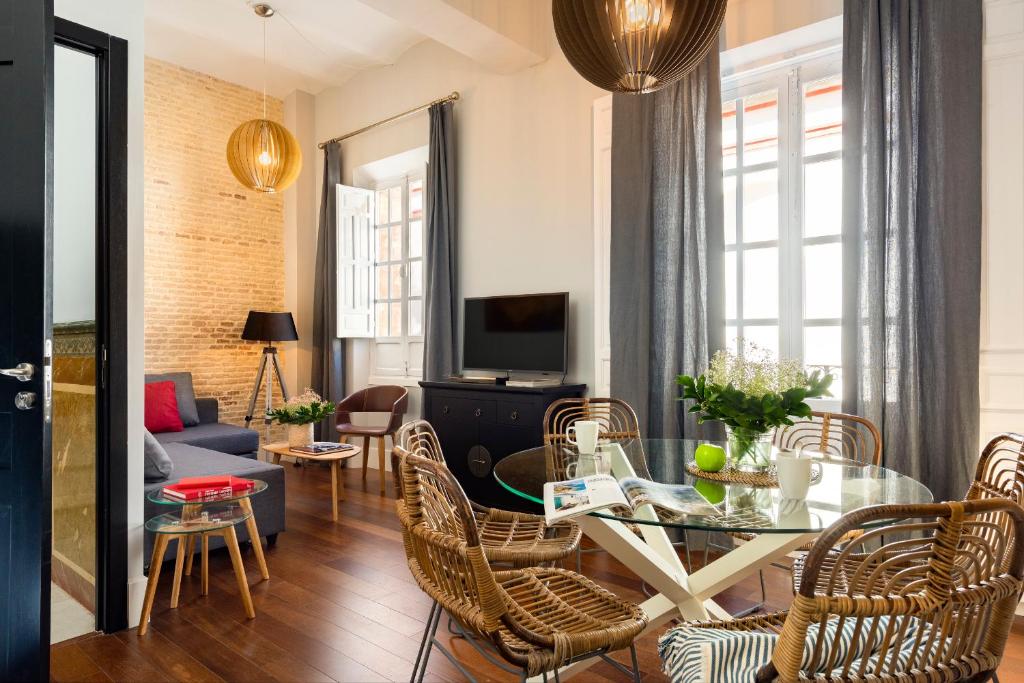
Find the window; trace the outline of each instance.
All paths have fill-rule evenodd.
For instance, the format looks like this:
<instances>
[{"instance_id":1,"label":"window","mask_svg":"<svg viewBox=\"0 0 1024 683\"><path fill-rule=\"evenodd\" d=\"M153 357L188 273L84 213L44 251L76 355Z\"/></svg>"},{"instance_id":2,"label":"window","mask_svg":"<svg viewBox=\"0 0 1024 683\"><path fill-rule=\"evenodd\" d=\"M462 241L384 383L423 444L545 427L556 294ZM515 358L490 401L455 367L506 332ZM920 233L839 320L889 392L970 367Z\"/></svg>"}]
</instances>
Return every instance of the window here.
<instances>
[{"instance_id":1,"label":"window","mask_svg":"<svg viewBox=\"0 0 1024 683\"><path fill-rule=\"evenodd\" d=\"M732 348L737 337L783 357L800 359L809 369L822 368L834 373L833 397L841 397L842 320L841 167L842 122L840 65L837 57L830 55L781 68L723 79L723 185L725 205L726 336Z\"/></svg>"},{"instance_id":2,"label":"window","mask_svg":"<svg viewBox=\"0 0 1024 683\"><path fill-rule=\"evenodd\" d=\"M374 291L373 301L375 340L371 353L374 376L421 377L424 313L423 302L424 280L424 218L423 214L424 182L421 174L379 183L374 193Z\"/></svg>"}]
</instances>

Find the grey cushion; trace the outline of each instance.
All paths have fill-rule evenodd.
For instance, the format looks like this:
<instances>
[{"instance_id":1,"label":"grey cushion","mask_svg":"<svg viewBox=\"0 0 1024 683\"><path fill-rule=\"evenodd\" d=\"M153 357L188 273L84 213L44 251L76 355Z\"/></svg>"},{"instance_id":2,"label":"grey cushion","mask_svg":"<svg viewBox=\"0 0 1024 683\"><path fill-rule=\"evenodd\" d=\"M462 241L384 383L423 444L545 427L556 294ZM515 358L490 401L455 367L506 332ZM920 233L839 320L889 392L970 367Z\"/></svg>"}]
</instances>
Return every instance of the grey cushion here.
<instances>
[{"instance_id":1,"label":"grey cushion","mask_svg":"<svg viewBox=\"0 0 1024 683\"><path fill-rule=\"evenodd\" d=\"M181 421L186 428L200 424L193 385L191 372L172 372L174 373L150 374L145 375L145 384L163 381L173 381L175 385L175 395Z\"/></svg>"},{"instance_id":2,"label":"grey cushion","mask_svg":"<svg viewBox=\"0 0 1024 683\"><path fill-rule=\"evenodd\" d=\"M285 492L284 469L278 465L178 443L165 444L166 451L174 464L174 476L165 482L144 484L145 494L186 477L228 474L265 481L269 486L264 492L254 495L251 500L260 535L264 537L285 530ZM176 510L177 506L164 505L145 500L145 519ZM153 533L147 531L145 539L145 556L148 562L152 552ZM240 541L248 540L248 533L244 523L235 527ZM210 540L211 549L223 546L222 538L214 536ZM163 559L174 559L176 546L172 546ZM196 547L197 553L201 545L197 542Z\"/></svg>"},{"instance_id":3,"label":"grey cushion","mask_svg":"<svg viewBox=\"0 0 1024 683\"><path fill-rule=\"evenodd\" d=\"M165 449L157 439L148 430L144 428L144 481L162 481L168 478L172 473L174 466Z\"/></svg>"},{"instance_id":4,"label":"grey cushion","mask_svg":"<svg viewBox=\"0 0 1024 683\"><path fill-rule=\"evenodd\" d=\"M155 435L156 439L166 446L172 443L181 443L234 455L246 455L253 456L259 447L259 433L255 431L233 425L221 423L212 423L189 427L180 432L166 432Z\"/></svg>"}]
</instances>

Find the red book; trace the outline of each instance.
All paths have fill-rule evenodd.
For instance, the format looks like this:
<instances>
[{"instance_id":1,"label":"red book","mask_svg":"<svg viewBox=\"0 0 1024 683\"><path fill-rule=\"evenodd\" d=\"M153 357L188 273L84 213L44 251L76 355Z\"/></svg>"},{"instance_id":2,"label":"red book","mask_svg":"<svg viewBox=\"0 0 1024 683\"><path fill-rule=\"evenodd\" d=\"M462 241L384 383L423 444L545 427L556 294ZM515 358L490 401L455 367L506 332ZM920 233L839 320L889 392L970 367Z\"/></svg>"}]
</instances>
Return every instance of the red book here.
<instances>
[{"instance_id":1,"label":"red book","mask_svg":"<svg viewBox=\"0 0 1024 683\"><path fill-rule=\"evenodd\" d=\"M163 494L168 497L186 501L216 499L214 498L240 493L254 488L254 482L248 479L226 475L216 476L184 478L180 482L163 487Z\"/></svg>"}]
</instances>

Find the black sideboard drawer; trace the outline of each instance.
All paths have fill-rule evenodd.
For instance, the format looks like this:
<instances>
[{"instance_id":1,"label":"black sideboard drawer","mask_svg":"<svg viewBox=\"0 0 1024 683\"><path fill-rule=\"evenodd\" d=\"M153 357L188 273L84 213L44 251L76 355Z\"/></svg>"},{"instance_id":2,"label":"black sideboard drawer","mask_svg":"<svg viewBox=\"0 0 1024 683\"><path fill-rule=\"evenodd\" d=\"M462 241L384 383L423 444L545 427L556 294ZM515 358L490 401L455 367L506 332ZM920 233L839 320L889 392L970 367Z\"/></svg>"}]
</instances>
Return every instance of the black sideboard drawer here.
<instances>
[{"instance_id":1,"label":"black sideboard drawer","mask_svg":"<svg viewBox=\"0 0 1024 683\"><path fill-rule=\"evenodd\" d=\"M442 420L451 419L462 421L474 421L484 423L495 423L495 402L473 398L466 398L446 396L433 397L432 406L432 412Z\"/></svg>"},{"instance_id":2,"label":"black sideboard drawer","mask_svg":"<svg viewBox=\"0 0 1024 683\"><path fill-rule=\"evenodd\" d=\"M502 424L535 427L541 424L542 414L538 413L538 408L536 404L526 402L514 401L498 401L496 410L498 423Z\"/></svg>"}]
</instances>

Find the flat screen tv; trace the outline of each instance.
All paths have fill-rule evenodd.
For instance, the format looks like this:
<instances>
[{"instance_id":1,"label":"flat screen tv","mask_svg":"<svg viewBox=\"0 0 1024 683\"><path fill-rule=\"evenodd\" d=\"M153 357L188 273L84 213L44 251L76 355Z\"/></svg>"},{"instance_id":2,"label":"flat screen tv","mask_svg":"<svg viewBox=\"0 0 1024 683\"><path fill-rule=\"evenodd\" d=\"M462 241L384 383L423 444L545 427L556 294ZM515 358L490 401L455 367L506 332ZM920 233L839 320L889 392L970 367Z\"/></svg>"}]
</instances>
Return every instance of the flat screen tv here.
<instances>
[{"instance_id":1,"label":"flat screen tv","mask_svg":"<svg viewBox=\"0 0 1024 683\"><path fill-rule=\"evenodd\" d=\"M482 370L567 373L567 343L568 292L465 299L464 307L463 368L470 370Z\"/></svg>"}]
</instances>

